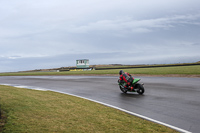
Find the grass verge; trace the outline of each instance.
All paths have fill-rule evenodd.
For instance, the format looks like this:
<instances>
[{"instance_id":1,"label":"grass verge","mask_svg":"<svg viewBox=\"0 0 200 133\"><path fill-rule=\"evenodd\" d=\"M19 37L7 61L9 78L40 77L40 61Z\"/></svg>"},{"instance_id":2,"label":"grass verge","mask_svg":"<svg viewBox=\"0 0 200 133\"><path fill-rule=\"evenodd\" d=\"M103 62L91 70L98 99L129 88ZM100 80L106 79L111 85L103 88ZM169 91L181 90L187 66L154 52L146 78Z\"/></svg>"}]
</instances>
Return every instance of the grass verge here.
<instances>
[{"instance_id":1,"label":"grass verge","mask_svg":"<svg viewBox=\"0 0 200 133\"><path fill-rule=\"evenodd\" d=\"M87 100L85 100L64 94L48 91L39 91L0 85L0 102L2 110L6 111L7 118L3 133L18 132L23 133L28 132L32 133L39 132L47 133L52 132L112 132L130 132L139 133L152 132L156 133L165 132L176 132L176 131L161 125L139 118L120 111L115 109L104 106Z\"/></svg>"},{"instance_id":2,"label":"grass verge","mask_svg":"<svg viewBox=\"0 0 200 133\"><path fill-rule=\"evenodd\" d=\"M183 66L165 67L147 68L140 68L122 69L127 72L128 72L133 75L135 74L150 75L171 75L173 74L181 76L190 76L195 75L196 77L200 77L200 65L195 65L193 66ZM57 72L25 72L7 73L0 73L0 76L29 76L29 75L33 76L50 75L97 75L114 74L118 74L120 69L107 69L109 70L104 70L86 71L75 71Z\"/></svg>"}]
</instances>

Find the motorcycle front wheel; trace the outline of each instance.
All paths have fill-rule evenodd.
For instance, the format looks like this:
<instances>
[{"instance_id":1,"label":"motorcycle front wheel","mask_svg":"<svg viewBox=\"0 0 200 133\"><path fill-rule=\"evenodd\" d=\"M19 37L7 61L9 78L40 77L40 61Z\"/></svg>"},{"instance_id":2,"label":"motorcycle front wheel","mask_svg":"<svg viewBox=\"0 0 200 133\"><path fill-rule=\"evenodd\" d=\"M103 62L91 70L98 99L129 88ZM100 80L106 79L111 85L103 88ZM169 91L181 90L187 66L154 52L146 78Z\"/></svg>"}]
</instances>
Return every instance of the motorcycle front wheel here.
<instances>
[{"instance_id":1,"label":"motorcycle front wheel","mask_svg":"<svg viewBox=\"0 0 200 133\"><path fill-rule=\"evenodd\" d=\"M138 89L137 93L141 95L145 92L143 85L139 84L137 85Z\"/></svg>"}]
</instances>

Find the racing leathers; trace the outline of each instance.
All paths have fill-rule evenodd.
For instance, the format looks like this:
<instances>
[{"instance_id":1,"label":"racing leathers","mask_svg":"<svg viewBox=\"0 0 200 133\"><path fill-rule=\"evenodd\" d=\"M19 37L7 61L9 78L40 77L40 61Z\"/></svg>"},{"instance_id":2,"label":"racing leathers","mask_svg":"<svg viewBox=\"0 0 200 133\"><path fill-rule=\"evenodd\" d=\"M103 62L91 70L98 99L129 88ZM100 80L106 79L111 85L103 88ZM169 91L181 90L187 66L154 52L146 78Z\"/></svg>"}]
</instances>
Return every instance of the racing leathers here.
<instances>
[{"instance_id":1,"label":"racing leathers","mask_svg":"<svg viewBox=\"0 0 200 133\"><path fill-rule=\"evenodd\" d=\"M129 73L125 72L121 74L119 80L120 82L124 82L122 81L126 82L125 86L123 87L128 88L128 86L130 86L132 87L131 88L132 91L133 87L131 85L132 85L132 83L134 79Z\"/></svg>"}]
</instances>

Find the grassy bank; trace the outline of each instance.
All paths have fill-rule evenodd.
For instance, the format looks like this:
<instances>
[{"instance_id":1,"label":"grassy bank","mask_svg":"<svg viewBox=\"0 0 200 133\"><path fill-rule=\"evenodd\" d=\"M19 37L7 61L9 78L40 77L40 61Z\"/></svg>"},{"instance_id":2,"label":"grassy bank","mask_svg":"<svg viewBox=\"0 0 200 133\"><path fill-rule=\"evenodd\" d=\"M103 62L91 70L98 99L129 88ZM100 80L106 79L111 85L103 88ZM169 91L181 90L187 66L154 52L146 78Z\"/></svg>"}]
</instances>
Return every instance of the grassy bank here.
<instances>
[{"instance_id":1,"label":"grassy bank","mask_svg":"<svg viewBox=\"0 0 200 133\"><path fill-rule=\"evenodd\" d=\"M101 105L96 103L71 96L54 92L46 91L39 91L20 88L9 87L0 85L0 101L1 107L7 115L7 122L4 128L4 133L17 132L23 133L27 132L31 133L40 132L46 133L53 132L135 132L139 133L150 132L168 132L177 132L173 130L168 128L134 116L125 113L118 110Z\"/></svg>"},{"instance_id":2,"label":"grassy bank","mask_svg":"<svg viewBox=\"0 0 200 133\"><path fill-rule=\"evenodd\" d=\"M151 75L166 75L173 74L190 76L193 75L200 76L200 65L195 65L193 66L182 66L164 67L146 68L139 68L123 69L123 70L128 72L134 75L134 74ZM118 74L118 73L120 69L110 69L106 70L102 70L84 71L75 71L57 72L26 72L8 73L0 73L0 76L26 76L31 75L35 76L40 75L97 75L114 74Z\"/></svg>"}]
</instances>

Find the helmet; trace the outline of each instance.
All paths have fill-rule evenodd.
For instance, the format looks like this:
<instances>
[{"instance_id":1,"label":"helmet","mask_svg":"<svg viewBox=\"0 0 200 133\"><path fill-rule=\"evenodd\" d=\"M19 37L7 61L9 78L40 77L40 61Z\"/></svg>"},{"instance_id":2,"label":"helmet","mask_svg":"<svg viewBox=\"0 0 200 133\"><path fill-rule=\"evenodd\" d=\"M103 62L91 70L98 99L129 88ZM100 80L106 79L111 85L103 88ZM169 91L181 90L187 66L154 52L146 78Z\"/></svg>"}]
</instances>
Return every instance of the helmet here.
<instances>
[{"instance_id":1,"label":"helmet","mask_svg":"<svg viewBox=\"0 0 200 133\"><path fill-rule=\"evenodd\" d=\"M125 72L122 70L121 70L119 71L119 75L121 75Z\"/></svg>"}]
</instances>

